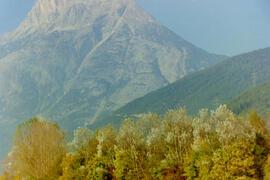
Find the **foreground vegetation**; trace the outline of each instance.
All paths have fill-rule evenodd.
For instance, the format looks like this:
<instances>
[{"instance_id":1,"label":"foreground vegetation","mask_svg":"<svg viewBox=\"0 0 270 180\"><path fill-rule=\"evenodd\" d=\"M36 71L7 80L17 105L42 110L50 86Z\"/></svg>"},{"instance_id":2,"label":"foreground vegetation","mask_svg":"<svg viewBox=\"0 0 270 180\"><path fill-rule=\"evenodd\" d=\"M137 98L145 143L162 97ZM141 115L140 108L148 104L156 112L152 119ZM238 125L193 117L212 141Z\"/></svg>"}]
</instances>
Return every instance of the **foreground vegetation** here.
<instances>
[{"instance_id":1,"label":"foreground vegetation","mask_svg":"<svg viewBox=\"0 0 270 180\"><path fill-rule=\"evenodd\" d=\"M221 106L214 111L202 110L194 117L188 116L185 110L168 111L164 119L154 114L143 114L138 121L128 120L124 121L118 131L111 126L93 132L85 128L78 128L74 133L73 142L67 143L63 132L54 123L34 119L20 125L14 137L14 144L12 150L3 164L4 173L0 178L2 180L16 179L43 180L78 180L101 179L197 179L236 179L240 180L247 179L270 179L270 140L265 121L255 112L239 116L228 110L226 106Z\"/></svg>"}]
</instances>

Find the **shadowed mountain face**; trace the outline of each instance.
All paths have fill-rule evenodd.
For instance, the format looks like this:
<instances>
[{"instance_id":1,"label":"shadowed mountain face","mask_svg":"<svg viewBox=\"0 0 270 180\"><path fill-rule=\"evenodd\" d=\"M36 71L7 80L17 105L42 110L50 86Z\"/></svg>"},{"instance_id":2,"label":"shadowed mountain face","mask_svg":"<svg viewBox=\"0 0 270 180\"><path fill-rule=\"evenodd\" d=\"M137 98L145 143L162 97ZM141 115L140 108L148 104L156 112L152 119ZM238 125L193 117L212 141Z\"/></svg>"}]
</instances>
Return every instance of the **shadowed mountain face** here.
<instances>
[{"instance_id":1,"label":"shadowed mountain face","mask_svg":"<svg viewBox=\"0 0 270 180\"><path fill-rule=\"evenodd\" d=\"M16 30L0 37L0 129L1 135L10 138L14 130L19 123L33 117L37 116L58 122L62 126L70 129L93 122L132 100L145 94L175 81L190 73L203 69L220 61L225 57L210 54L190 44L157 22L140 8L131 0L38 0L25 20ZM2 152L7 150L2 148L6 142L1 142L0 147Z\"/></svg>"},{"instance_id":2,"label":"shadowed mountain face","mask_svg":"<svg viewBox=\"0 0 270 180\"><path fill-rule=\"evenodd\" d=\"M110 123L118 126L124 118L135 117L139 114L152 112L163 115L170 109L174 109L182 107L186 108L187 112L194 114L198 113L199 110L205 108L214 109L221 104L225 104L232 99L251 89L255 86L266 82L270 82L270 48L267 48L259 50L230 58L214 66L187 76L165 87L149 93L148 94L129 103L116 111L99 122L96 122L93 127L99 127ZM260 91L257 97L267 94ZM234 110L241 112L234 107L231 105L229 106ZM237 98L233 103L237 104ZM267 107L268 103L261 107ZM246 99L247 102L243 104L248 104L248 99ZM259 106L254 103L254 107ZM262 100L261 103L265 103Z\"/></svg>"}]
</instances>

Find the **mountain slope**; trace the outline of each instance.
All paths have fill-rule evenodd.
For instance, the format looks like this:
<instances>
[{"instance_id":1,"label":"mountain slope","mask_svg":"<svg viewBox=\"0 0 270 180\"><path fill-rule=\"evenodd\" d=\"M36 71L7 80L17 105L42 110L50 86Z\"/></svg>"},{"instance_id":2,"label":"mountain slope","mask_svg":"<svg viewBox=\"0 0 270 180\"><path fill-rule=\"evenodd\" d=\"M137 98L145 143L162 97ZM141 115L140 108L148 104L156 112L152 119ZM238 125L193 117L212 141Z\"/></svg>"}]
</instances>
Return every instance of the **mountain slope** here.
<instances>
[{"instance_id":1,"label":"mountain slope","mask_svg":"<svg viewBox=\"0 0 270 180\"><path fill-rule=\"evenodd\" d=\"M156 21L139 7L131 0L78 0L74 1L66 0L38 0L25 20L19 27L12 32L0 37L0 131L3 136L10 137L17 125L21 122L36 116L58 122L63 127L71 129L87 124L92 123L134 99L177 80L190 73L200 70L216 63L225 57L211 54L187 42ZM0 147L4 147L5 143L1 142Z\"/></svg>"},{"instance_id":2,"label":"mountain slope","mask_svg":"<svg viewBox=\"0 0 270 180\"><path fill-rule=\"evenodd\" d=\"M227 104L230 109L234 112L238 114L251 110L256 110L260 115L265 116L270 110L270 83L265 83L250 90L244 93L239 96L234 98L230 101Z\"/></svg>"},{"instance_id":3,"label":"mountain slope","mask_svg":"<svg viewBox=\"0 0 270 180\"><path fill-rule=\"evenodd\" d=\"M185 107L187 111L193 114L197 113L199 109L206 108L214 108L220 104L226 103L233 98L250 89L255 86L265 82L270 81L270 48L264 49L244 54L230 58L214 66L188 76L178 81L158 90L152 92L127 104L116 111L111 115L103 119L103 122L97 123L92 127L98 127L108 123L119 125L122 120L128 117L131 117L136 114L152 112L160 114L164 114L169 109L173 109L181 107Z\"/></svg>"}]
</instances>

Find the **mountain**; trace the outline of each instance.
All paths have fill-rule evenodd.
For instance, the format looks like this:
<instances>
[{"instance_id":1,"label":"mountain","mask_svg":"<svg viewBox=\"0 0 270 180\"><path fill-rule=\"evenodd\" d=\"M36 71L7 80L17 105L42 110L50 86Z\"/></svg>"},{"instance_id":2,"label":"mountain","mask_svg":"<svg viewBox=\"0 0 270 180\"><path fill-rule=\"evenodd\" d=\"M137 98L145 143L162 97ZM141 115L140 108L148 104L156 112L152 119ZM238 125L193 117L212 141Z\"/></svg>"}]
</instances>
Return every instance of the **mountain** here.
<instances>
[{"instance_id":1,"label":"mountain","mask_svg":"<svg viewBox=\"0 0 270 180\"><path fill-rule=\"evenodd\" d=\"M270 110L270 82L257 86L246 92L237 97L233 98L232 100L227 103L228 107L234 112L238 114L249 111L250 110L256 110L260 115L265 117Z\"/></svg>"},{"instance_id":2,"label":"mountain","mask_svg":"<svg viewBox=\"0 0 270 180\"><path fill-rule=\"evenodd\" d=\"M223 54L234 55L265 47L270 46L270 38L269 34L270 30L270 25L269 21L270 17L270 4L269 0L262 0L258 1L250 0L228 0L224 1L210 0L205 0L201 1L195 0L135 0L135 2L156 18L160 22L182 36L187 40L211 52ZM23 20L36 0L28 0L24 1L20 0L0 0L0 35L13 29Z\"/></svg>"},{"instance_id":3,"label":"mountain","mask_svg":"<svg viewBox=\"0 0 270 180\"><path fill-rule=\"evenodd\" d=\"M139 114L151 112L163 115L170 109L185 107L188 112L192 114L197 113L200 109L205 108L213 109L221 104L225 104L233 98L252 88L257 85L270 81L270 48L266 48L260 50L240 55L227 59L220 63L214 66L187 76L165 87L152 92L127 104L105 118L101 121L96 123L93 127L99 127L109 123L116 125L119 125L123 119L136 116Z\"/></svg>"},{"instance_id":4,"label":"mountain","mask_svg":"<svg viewBox=\"0 0 270 180\"><path fill-rule=\"evenodd\" d=\"M36 116L57 122L63 127L71 130L77 127L92 123L134 99L144 95L149 92L165 86L189 74L205 68L221 61L225 57L208 53L186 41L152 18L131 0L38 0L25 19L17 29L0 37L0 136L9 140L17 125L23 121ZM6 142L0 141L1 152L6 152L10 146L6 146Z\"/></svg>"}]
</instances>

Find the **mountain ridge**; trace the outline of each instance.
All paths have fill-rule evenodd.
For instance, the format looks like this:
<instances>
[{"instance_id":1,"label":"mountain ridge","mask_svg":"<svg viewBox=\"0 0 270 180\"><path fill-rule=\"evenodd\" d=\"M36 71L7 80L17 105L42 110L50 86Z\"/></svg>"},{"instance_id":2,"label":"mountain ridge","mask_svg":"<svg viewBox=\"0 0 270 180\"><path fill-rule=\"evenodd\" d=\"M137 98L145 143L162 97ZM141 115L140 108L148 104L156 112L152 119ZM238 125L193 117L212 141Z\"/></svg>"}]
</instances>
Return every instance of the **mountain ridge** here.
<instances>
[{"instance_id":1,"label":"mountain ridge","mask_svg":"<svg viewBox=\"0 0 270 180\"><path fill-rule=\"evenodd\" d=\"M139 114L148 113L150 112L159 114L163 114L168 110L183 107L192 114L196 114L201 109L206 108L213 109L220 104L224 104L233 98L250 89L255 86L254 83L257 85L270 81L270 75L269 71L270 65L270 48L265 48L229 58L220 63L206 69L187 76L167 86L149 93L144 96L126 104L107 117L93 125L93 127L99 127L109 123L119 125L124 118L135 117ZM256 81L254 81L254 76L256 77Z\"/></svg>"}]
</instances>

